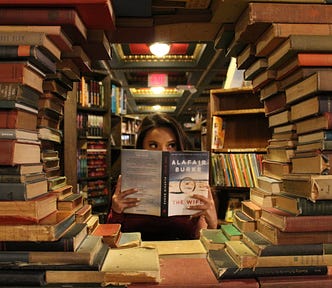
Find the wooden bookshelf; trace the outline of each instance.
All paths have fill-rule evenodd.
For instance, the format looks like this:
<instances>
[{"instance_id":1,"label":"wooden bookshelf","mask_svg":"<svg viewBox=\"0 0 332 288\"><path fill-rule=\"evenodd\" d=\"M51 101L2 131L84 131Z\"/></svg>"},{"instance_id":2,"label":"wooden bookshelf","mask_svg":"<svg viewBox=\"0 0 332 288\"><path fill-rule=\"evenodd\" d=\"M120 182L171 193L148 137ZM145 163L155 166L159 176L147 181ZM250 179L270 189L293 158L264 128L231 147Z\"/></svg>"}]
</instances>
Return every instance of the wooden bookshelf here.
<instances>
[{"instance_id":1,"label":"wooden bookshelf","mask_svg":"<svg viewBox=\"0 0 332 288\"><path fill-rule=\"evenodd\" d=\"M210 91L210 109L207 124L207 144L211 153L211 179L210 184L220 196L220 202L228 201L237 194L241 194L241 198L249 197L249 193L250 187L255 186L255 178L260 171L260 160L266 152L268 141L271 137L271 132L268 126L268 120L265 116L264 107L259 98L254 92L251 86L247 87L224 89L214 89ZM224 211L228 205L219 206L219 217L224 217L226 211ZM216 137L219 137L218 143L215 143ZM216 161L219 161L216 166ZM218 119L218 126L216 123Z\"/></svg>"}]
</instances>

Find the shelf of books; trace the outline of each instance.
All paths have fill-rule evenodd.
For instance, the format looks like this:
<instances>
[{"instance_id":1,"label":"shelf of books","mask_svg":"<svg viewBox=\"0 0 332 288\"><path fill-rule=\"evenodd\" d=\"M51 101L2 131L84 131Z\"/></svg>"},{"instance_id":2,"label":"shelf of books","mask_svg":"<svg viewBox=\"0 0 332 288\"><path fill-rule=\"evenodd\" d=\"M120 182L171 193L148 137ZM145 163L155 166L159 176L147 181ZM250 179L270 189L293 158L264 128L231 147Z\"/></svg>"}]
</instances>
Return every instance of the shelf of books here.
<instances>
[{"instance_id":1,"label":"shelf of books","mask_svg":"<svg viewBox=\"0 0 332 288\"><path fill-rule=\"evenodd\" d=\"M263 156L266 154L266 149L270 135L269 125L264 113L264 107L259 98L250 87L223 89L215 89L210 92L210 126L208 132L210 136L209 142L211 153L211 184L217 192L223 193L226 191L227 195L246 192L246 197L249 197L249 189L257 184L257 178L261 173ZM223 220L226 211L221 211L220 216ZM226 199L231 203L234 199Z\"/></svg>"},{"instance_id":2,"label":"shelf of books","mask_svg":"<svg viewBox=\"0 0 332 288\"><path fill-rule=\"evenodd\" d=\"M88 204L92 205L92 212L99 215L101 219L105 220L109 205L109 160L111 156L109 153L109 133L110 129L109 116L109 104L106 98L109 88L108 77L103 73L96 73L89 73L89 76L82 76L80 82L78 82L77 97L77 119L76 123L77 127L77 177L78 189L84 196Z\"/></svg>"}]
</instances>

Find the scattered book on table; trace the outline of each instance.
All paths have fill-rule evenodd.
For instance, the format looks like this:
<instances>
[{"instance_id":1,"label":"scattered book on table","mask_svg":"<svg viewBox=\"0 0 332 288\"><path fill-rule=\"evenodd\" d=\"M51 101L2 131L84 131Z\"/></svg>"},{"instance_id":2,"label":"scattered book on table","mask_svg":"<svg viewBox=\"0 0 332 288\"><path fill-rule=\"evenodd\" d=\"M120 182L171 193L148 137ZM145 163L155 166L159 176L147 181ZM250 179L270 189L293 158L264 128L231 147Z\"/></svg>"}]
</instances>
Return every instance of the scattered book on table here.
<instances>
[{"instance_id":1,"label":"scattered book on table","mask_svg":"<svg viewBox=\"0 0 332 288\"><path fill-rule=\"evenodd\" d=\"M207 198L209 173L209 153L199 151L169 152L132 149L123 149L121 157L122 191L132 188L138 188L138 192L133 196L141 199L139 206L126 209L124 213L146 214L160 216L185 215L191 215L198 211L186 209L187 205L199 205L200 201L192 198L193 194L203 195Z\"/></svg>"}]
</instances>

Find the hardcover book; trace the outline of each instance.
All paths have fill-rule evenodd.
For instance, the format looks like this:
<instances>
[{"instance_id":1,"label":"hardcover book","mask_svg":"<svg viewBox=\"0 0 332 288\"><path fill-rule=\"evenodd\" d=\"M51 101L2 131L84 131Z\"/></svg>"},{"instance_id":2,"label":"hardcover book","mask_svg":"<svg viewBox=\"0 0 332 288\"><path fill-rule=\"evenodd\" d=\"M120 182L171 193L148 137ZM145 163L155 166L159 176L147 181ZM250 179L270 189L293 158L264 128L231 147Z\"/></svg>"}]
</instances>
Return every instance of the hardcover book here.
<instances>
[{"instance_id":1,"label":"hardcover book","mask_svg":"<svg viewBox=\"0 0 332 288\"><path fill-rule=\"evenodd\" d=\"M270 276L280 276L317 275L323 275L327 273L327 265L319 266L315 265L306 267L301 265L297 267L263 267L247 268L239 269L239 267L225 250L210 250L207 259L210 264L211 268L218 280L230 279L253 278L257 277Z\"/></svg>"},{"instance_id":2,"label":"hardcover book","mask_svg":"<svg viewBox=\"0 0 332 288\"><path fill-rule=\"evenodd\" d=\"M133 149L122 149L121 162L122 186L122 191L132 188L137 188L138 192L131 197L139 197L141 200L137 207L129 208L124 211L128 213L143 214L160 216L189 215L196 213L198 211L186 209L187 205L199 205L200 201L196 200L191 197L195 193L207 197L208 190L209 168L209 156L208 152L195 151L175 152L169 152L145 150Z\"/></svg>"},{"instance_id":3,"label":"hardcover book","mask_svg":"<svg viewBox=\"0 0 332 288\"><path fill-rule=\"evenodd\" d=\"M9 110L0 109L0 128L3 129L20 129L35 130L36 132L37 122L37 114L22 110L18 109L7 109Z\"/></svg>"},{"instance_id":4,"label":"hardcover book","mask_svg":"<svg viewBox=\"0 0 332 288\"><path fill-rule=\"evenodd\" d=\"M3 224L29 224L38 223L39 221L57 210L56 196L49 194L45 194L30 200L14 200L0 201L0 223ZM0 186L1 187L2 182Z\"/></svg>"},{"instance_id":5,"label":"hardcover book","mask_svg":"<svg viewBox=\"0 0 332 288\"><path fill-rule=\"evenodd\" d=\"M320 115L319 115L300 121L299 120L296 124L296 129L298 134L302 134L319 130L327 130L332 129L332 112L327 112Z\"/></svg>"}]
</instances>

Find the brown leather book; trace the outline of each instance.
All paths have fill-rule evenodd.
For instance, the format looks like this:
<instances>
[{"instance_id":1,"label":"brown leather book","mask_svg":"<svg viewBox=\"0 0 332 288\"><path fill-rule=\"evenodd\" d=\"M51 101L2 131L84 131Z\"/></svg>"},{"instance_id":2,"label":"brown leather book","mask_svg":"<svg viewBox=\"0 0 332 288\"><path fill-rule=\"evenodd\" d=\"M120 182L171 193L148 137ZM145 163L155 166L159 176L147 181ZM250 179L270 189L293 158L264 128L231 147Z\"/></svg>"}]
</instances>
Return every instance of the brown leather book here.
<instances>
[{"instance_id":1,"label":"brown leather book","mask_svg":"<svg viewBox=\"0 0 332 288\"><path fill-rule=\"evenodd\" d=\"M0 109L0 128L3 129L20 129L35 130L36 132L37 126L37 114L22 110L18 109L12 109L8 110Z\"/></svg>"}]
</instances>

